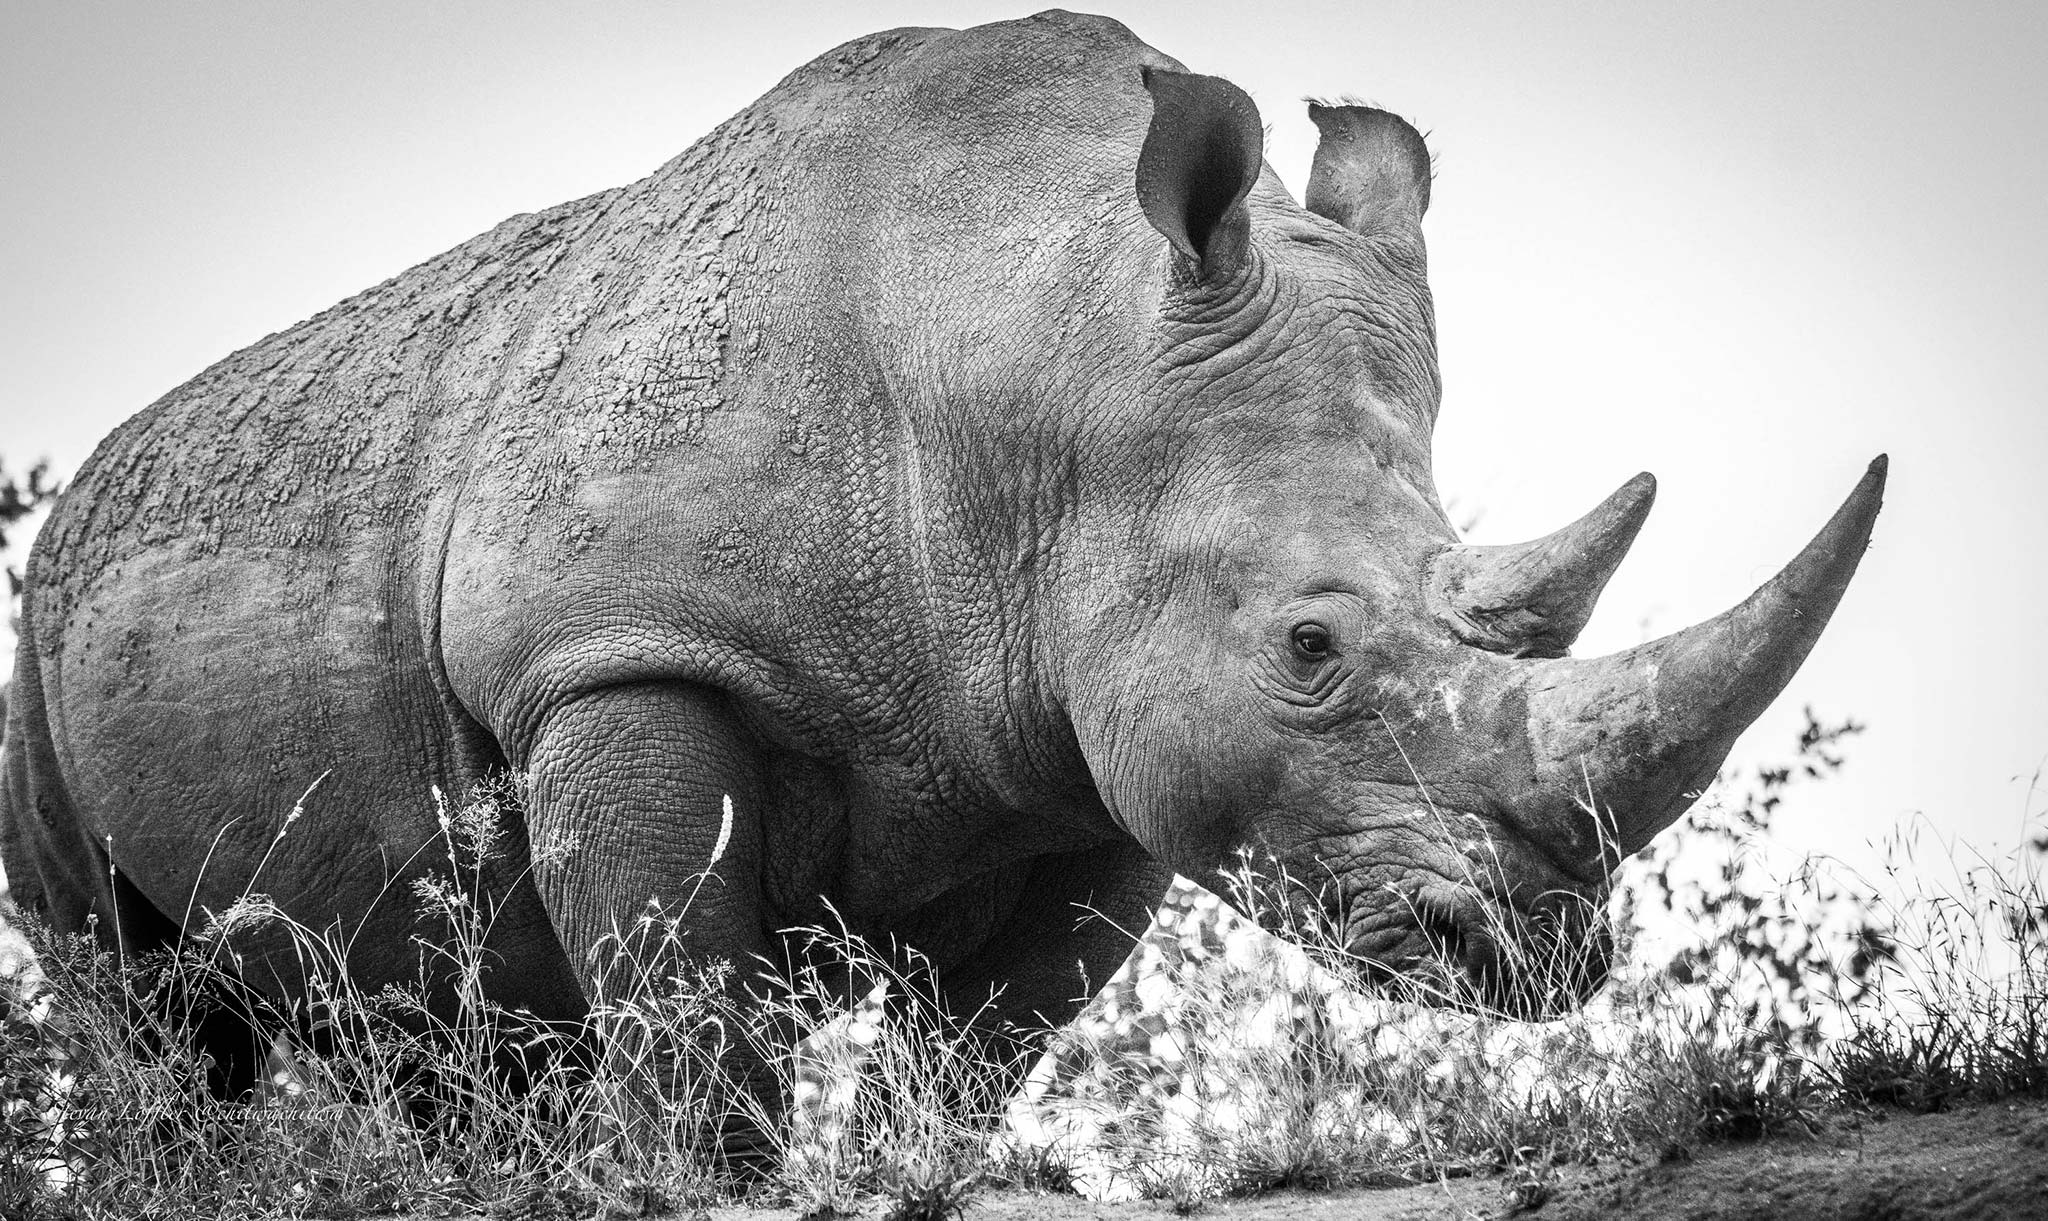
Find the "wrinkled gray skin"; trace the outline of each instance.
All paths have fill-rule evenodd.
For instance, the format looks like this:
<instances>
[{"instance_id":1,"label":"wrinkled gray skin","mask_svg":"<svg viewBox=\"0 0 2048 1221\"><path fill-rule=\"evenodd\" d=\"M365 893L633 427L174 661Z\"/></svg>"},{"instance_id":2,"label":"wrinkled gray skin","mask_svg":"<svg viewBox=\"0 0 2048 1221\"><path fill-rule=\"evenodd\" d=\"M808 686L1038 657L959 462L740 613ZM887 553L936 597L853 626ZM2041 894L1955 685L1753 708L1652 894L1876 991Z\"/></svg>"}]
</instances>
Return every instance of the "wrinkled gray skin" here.
<instances>
[{"instance_id":1,"label":"wrinkled gray skin","mask_svg":"<svg viewBox=\"0 0 2048 1221\"><path fill-rule=\"evenodd\" d=\"M1008 985L1007 1011L1058 1018L1130 948L1108 922L1076 922L1080 903L1139 928L1173 870L1203 879L1243 847L1319 880L1354 949L1399 972L1438 944L1507 994L1502 940L1577 953L1595 980L1604 948L1552 909L1601 894L1617 847L1599 845L1599 818L1627 852L1677 815L1810 647L1865 544L1881 468L1786 574L1724 618L1611 659L1561 657L1650 503L1645 477L1560 534L1516 548L1459 548L1432 482L1429 443L1440 392L1420 225L1430 186L1426 151L1406 124L1365 107L1315 107L1324 136L1305 210L1262 165L1258 112L1227 82L1188 74L1110 20L1051 13L969 31L893 30L825 54L642 182L523 217L233 356L128 421L81 470L35 548L5 760L4 859L18 898L57 923L153 945L253 884L305 925L354 929L352 969L370 988L416 971L410 884L442 858L430 787L453 794L503 768L532 774L532 796L491 873L498 998L572 1018L604 936L655 897L677 903L710 860L726 793L737 810L730 848L685 923L700 954L781 956L777 930L843 913L854 928L920 946L956 990ZM250 972L269 989L292 988L290 957L252 934ZM284 816L316 777L332 772L280 842Z\"/></svg>"}]
</instances>

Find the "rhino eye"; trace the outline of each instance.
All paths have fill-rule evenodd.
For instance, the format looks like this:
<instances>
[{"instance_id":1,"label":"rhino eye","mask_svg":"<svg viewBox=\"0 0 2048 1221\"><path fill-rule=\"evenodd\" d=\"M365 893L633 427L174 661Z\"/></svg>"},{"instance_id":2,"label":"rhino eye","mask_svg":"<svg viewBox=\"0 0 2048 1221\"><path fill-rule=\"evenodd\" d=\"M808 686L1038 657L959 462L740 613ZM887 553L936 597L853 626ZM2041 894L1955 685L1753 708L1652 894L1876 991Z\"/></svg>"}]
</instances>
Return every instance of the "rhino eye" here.
<instances>
[{"instance_id":1,"label":"rhino eye","mask_svg":"<svg viewBox=\"0 0 2048 1221\"><path fill-rule=\"evenodd\" d=\"M1321 661L1329 655L1332 645L1331 634L1323 625L1315 623L1304 623L1295 627L1291 637L1294 650L1300 658L1310 661Z\"/></svg>"}]
</instances>

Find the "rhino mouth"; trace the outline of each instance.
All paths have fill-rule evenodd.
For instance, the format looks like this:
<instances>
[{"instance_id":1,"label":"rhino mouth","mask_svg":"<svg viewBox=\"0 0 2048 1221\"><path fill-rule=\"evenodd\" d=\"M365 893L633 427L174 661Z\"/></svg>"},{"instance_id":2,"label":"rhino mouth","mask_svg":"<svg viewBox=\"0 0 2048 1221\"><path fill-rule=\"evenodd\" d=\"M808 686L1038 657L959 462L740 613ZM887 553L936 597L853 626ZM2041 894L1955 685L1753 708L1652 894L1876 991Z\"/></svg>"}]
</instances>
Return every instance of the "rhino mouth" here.
<instances>
[{"instance_id":1,"label":"rhino mouth","mask_svg":"<svg viewBox=\"0 0 2048 1221\"><path fill-rule=\"evenodd\" d=\"M1431 889L1373 913L1356 913L1347 925L1356 931L1346 940L1345 955L1357 964L1366 981L1387 996L1437 1007L1525 1021L1551 1020L1579 1007L1607 980L1612 956L1612 939L1603 913L1581 895L1555 892L1525 911L1485 897L1473 888L1461 888L1463 894Z\"/></svg>"}]
</instances>

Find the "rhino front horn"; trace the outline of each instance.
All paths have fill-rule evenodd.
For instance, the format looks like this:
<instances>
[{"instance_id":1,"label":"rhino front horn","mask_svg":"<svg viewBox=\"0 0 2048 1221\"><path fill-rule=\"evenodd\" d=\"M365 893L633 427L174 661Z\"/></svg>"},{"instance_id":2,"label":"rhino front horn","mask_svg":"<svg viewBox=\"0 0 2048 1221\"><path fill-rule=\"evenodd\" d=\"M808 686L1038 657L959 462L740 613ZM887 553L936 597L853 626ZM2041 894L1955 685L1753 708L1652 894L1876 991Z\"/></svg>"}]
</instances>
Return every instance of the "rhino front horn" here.
<instances>
[{"instance_id":1,"label":"rhino front horn","mask_svg":"<svg viewBox=\"0 0 2048 1221\"><path fill-rule=\"evenodd\" d=\"M1784 688L1828 622L1867 547L1886 479L1887 459L1880 455L1832 518L1795 559L1741 604L1709 621L1623 652L1599 658L1538 661L1524 686L1539 788L1589 801L1624 855L1635 851L1683 814L1714 776L1738 736Z\"/></svg>"}]
</instances>

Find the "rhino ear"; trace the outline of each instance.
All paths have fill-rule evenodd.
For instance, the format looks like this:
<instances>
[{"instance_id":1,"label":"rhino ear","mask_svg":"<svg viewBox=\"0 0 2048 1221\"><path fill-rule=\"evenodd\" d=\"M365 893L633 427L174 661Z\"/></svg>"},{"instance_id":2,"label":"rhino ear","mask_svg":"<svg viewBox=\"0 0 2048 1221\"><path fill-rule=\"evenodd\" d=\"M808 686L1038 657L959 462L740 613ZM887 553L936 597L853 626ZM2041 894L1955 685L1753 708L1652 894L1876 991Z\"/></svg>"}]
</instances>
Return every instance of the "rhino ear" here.
<instances>
[{"instance_id":1,"label":"rhino ear","mask_svg":"<svg viewBox=\"0 0 2048 1221\"><path fill-rule=\"evenodd\" d=\"M1262 169L1263 127L1256 105L1240 88L1220 78L1148 67L1141 69L1144 83L1154 99L1154 111L1138 162L1136 185L1140 205L1147 218L1205 282L1229 278L1243 263L1249 248L1250 220L1244 201Z\"/></svg>"},{"instance_id":2,"label":"rhino ear","mask_svg":"<svg viewBox=\"0 0 2048 1221\"><path fill-rule=\"evenodd\" d=\"M1304 200L1308 209L1360 234L1380 228L1391 222L1418 225L1430 202L1431 160L1423 138L1409 123L1390 113L1362 105L1327 105L1310 101L1309 114L1321 134Z\"/></svg>"}]
</instances>

